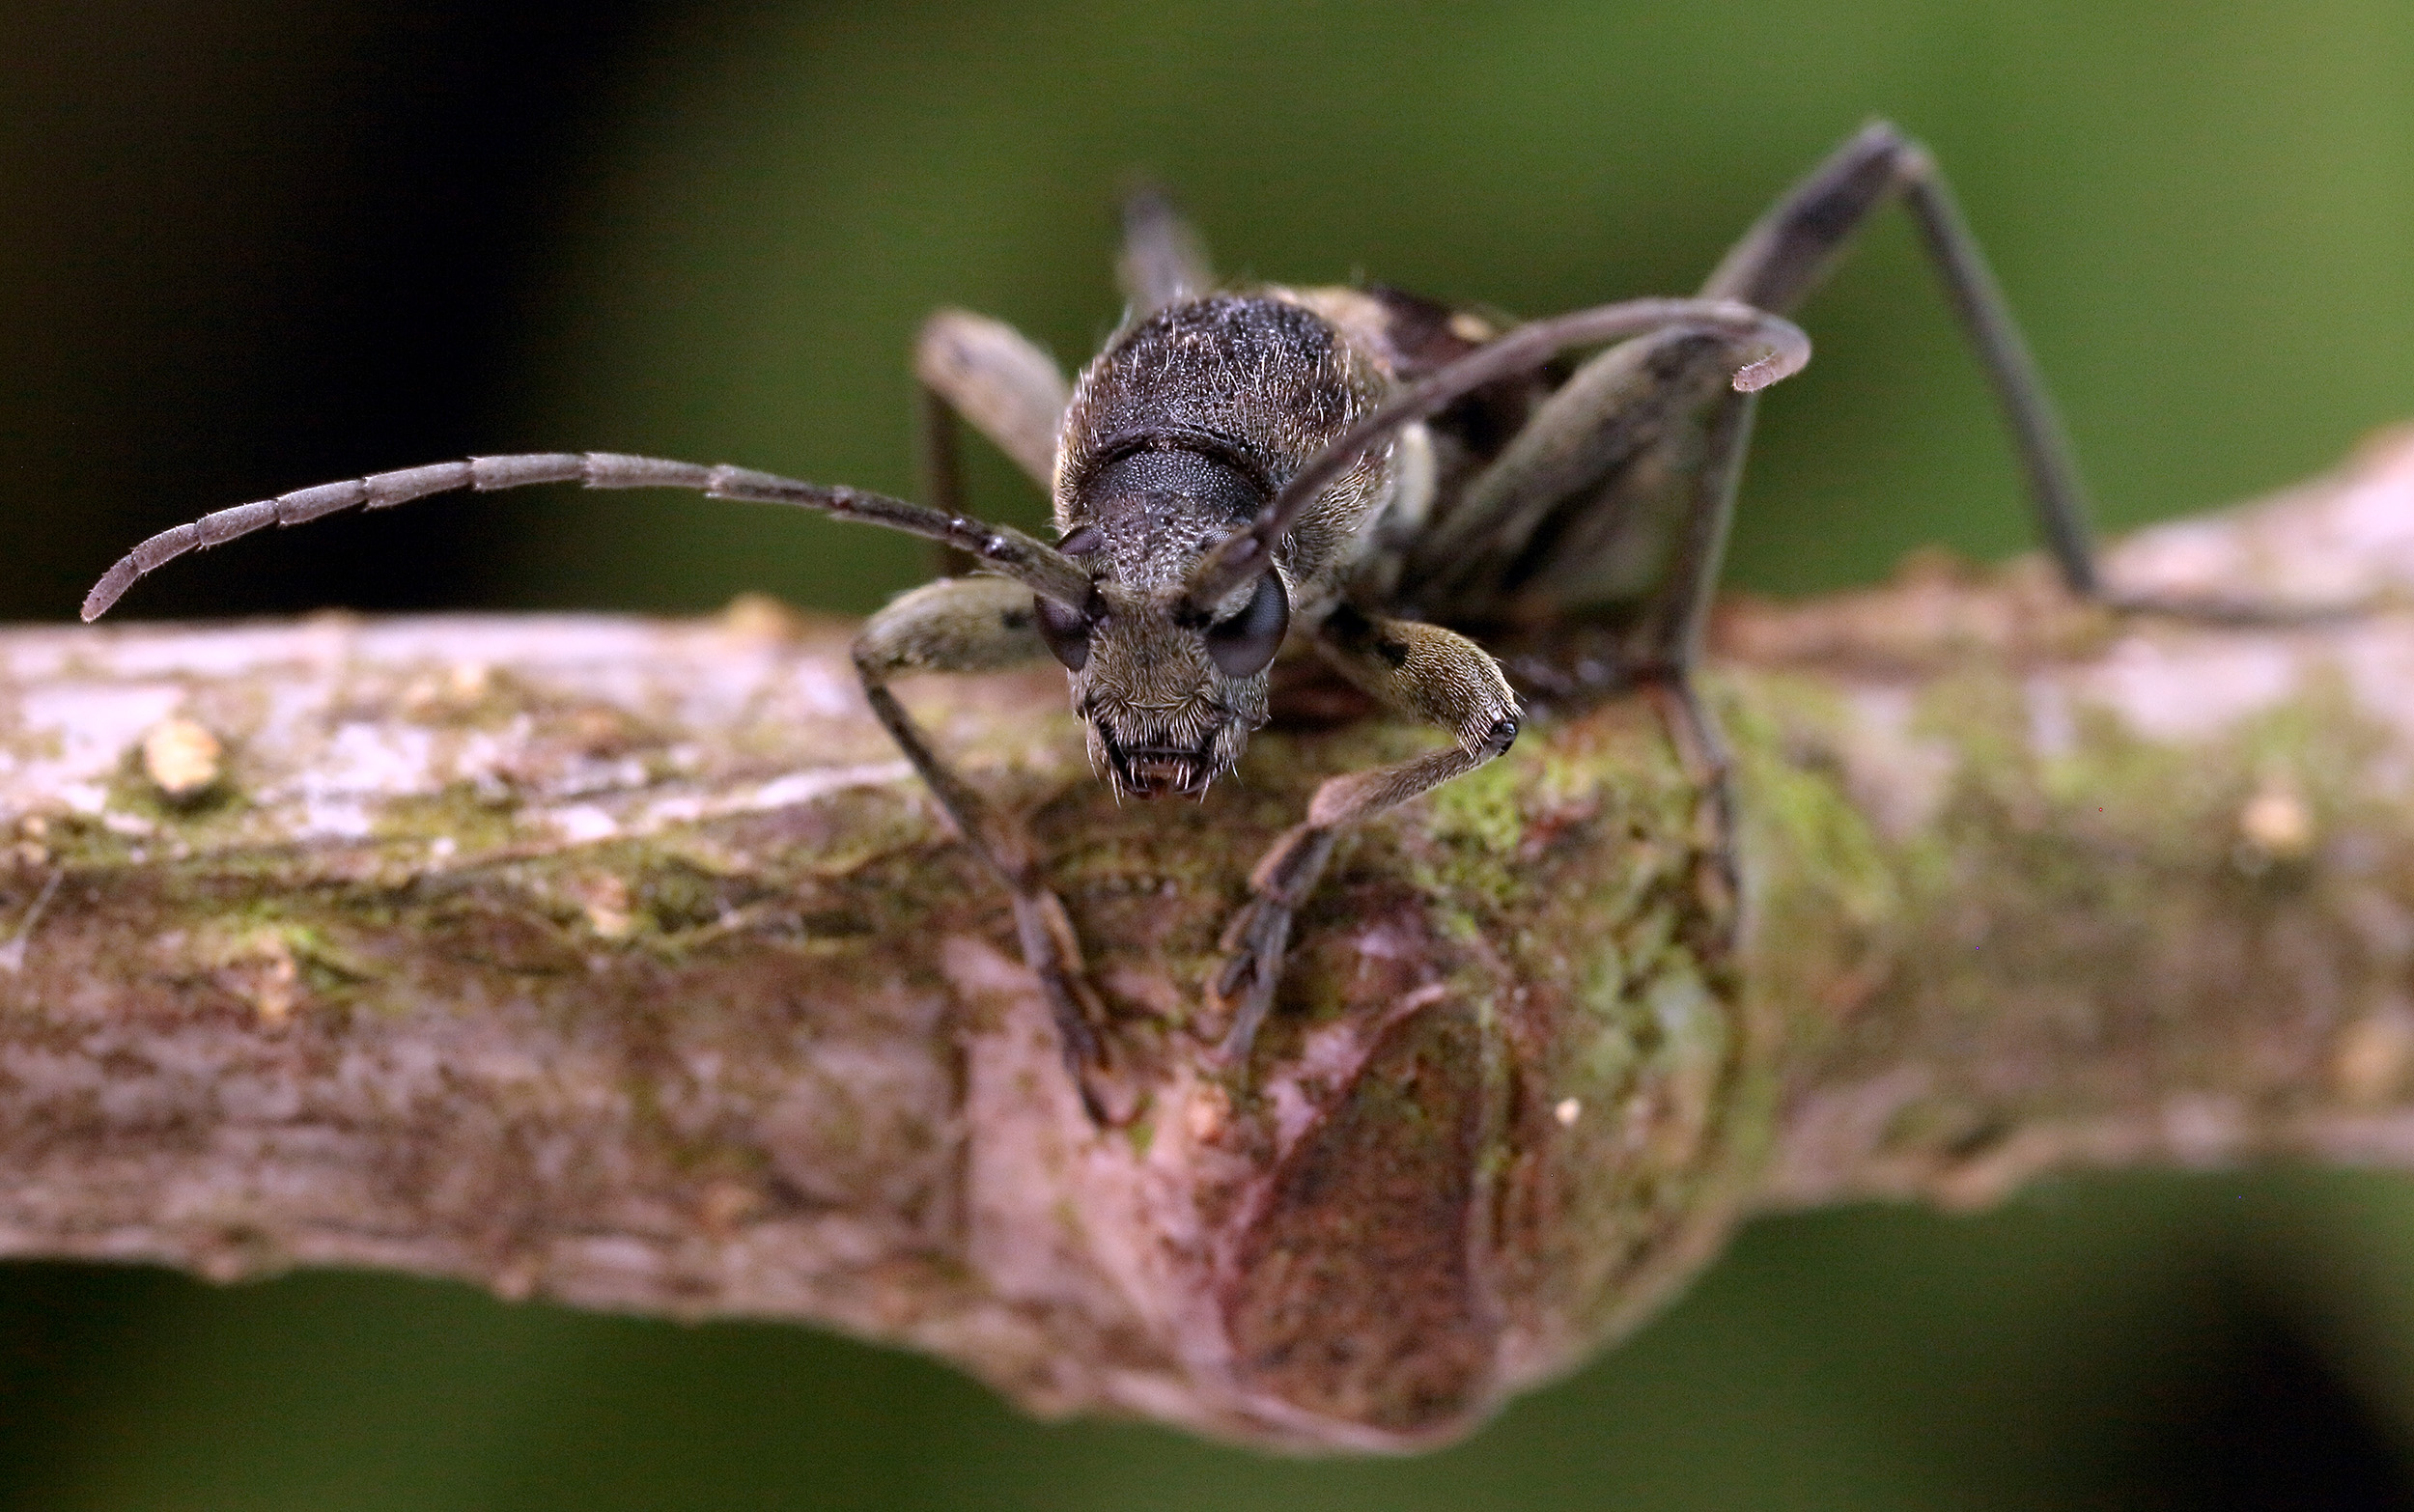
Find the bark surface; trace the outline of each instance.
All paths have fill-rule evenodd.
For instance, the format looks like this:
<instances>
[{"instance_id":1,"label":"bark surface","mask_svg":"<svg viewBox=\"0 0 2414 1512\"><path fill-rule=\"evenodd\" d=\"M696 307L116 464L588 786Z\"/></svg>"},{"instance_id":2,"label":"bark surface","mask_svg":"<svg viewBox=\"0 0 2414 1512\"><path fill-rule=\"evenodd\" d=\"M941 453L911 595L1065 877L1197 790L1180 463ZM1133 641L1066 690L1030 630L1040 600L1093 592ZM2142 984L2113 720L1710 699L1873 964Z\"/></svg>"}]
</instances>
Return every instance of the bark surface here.
<instances>
[{"instance_id":1,"label":"bark surface","mask_svg":"<svg viewBox=\"0 0 2414 1512\"><path fill-rule=\"evenodd\" d=\"M1368 829L1304 915L1279 1004L1248 1076L1216 1068L1200 986L1252 859L1325 775L1421 748L1428 733L1305 714L1256 739L1239 779L1195 804L1115 806L1088 772L1054 673L910 686L907 695L977 782L1027 816L1118 1017L1109 1032L1137 1118L1095 1131L1074 1098L1006 914L860 704L837 626L748 602L711 622L472 617L0 632L0 1253L153 1260L229 1279L304 1264L379 1265L606 1308L791 1317L932 1351L1042 1412L1131 1412L1272 1446L1389 1449L1446 1441L1646 1316L1753 1211L1889 1196L1977 1206L2053 1167L2310 1160L2414 1163L2414 435L2395 434L2294 494L2133 537L2111 563L2117 584L2359 607L2315 624L2225 628L2116 618L2067 603L2035 563L1987 574L1924 561L1887 588L1808 603L1726 606L1713 690L1737 749L1744 896L1731 895L1708 804L1648 699L1608 698L1533 721L1510 756Z\"/></svg>"}]
</instances>

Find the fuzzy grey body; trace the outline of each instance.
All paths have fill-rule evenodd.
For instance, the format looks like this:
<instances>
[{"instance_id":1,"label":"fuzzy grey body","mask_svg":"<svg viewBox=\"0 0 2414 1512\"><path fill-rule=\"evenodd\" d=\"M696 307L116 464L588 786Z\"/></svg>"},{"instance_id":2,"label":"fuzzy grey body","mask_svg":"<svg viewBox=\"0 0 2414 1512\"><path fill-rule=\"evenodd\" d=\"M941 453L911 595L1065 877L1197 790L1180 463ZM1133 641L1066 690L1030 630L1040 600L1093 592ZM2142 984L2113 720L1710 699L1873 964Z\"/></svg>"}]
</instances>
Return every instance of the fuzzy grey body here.
<instances>
[{"instance_id":1,"label":"fuzzy grey body","mask_svg":"<svg viewBox=\"0 0 2414 1512\"><path fill-rule=\"evenodd\" d=\"M1236 588L1195 624L1179 607L1202 561L1391 392L1390 376L1324 317L1278 291L1191 298L1145 315L1120 333L1080 377L1062 419L1053 487L1060 547L1094 567L1097 600L1068 663L1075 708L1086 721L1094 762L1118 786L1138 796L1200 792L1237 762L1249 732L1266 721L1268 678L1263 666L1235 676L1213 653L1222 627L1258 632L1269 662L1291 624L1311 625L1331 612L1374 538L1368 524L1398 493L1394 443L1361 456L1277 548L1269 574ZM1281 596L1279 616L1265 595Z\"/></svg>"},{"instance_id":2,"label":"fuzzy grey body","mask_svg":"<svg viewBox=\"0 0 2414 1512\"><path fill-rule=\"evenodd\" d=\"M1289 481L1391 393L1391 375L1331 322L1284 291L1272 290L1186 300L1146 315L1122 331L1081 373L1063 417L1054 490L1057 527L1065 532L1095 522L1113 536L1134 493L1123 467L1138 457L1174 454L1229 473L1229 487L1200 492L1197 523L1214 534L1174 561L1151 559L1143 571L1170 586L1185 580L1200 555L1244 524ZM1299 611L1313 612L1337 593L1342 574L1361 548L1361 525L1389 494L1388 449L1363 458L1320 496L1315 514L1291 532L1276 555Z\"/></svg>"}]
</instances>

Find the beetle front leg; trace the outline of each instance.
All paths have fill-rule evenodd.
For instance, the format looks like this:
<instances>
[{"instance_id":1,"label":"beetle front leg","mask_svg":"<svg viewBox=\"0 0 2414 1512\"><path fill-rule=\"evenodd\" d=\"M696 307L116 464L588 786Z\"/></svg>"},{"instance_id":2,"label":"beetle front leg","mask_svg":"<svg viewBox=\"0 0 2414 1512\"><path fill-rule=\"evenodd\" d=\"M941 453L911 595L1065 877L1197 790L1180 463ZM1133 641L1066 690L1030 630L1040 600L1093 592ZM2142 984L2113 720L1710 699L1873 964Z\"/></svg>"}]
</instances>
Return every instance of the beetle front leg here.
<instances>
[{"instance_id":1,"label":"beetle front leg","mask_svg":"<svg viewBox=\"0 0 2414 1512\"><path fill-rule=\"evenodd\" d=\"M1000 814L933 751L927 739L886 686L896 676L919 672L974 673L1001 670L1038 658L1046 650L1034 628L1032 593L1010 579L977 576L940 581L903 595L865 622L853 644L853 658L872 711L917 771L977 859L1009 892L1022 952L1048 997L1069 1071L1094 1121L1109 1121L1093 1076L1106 1068L1106 1054L1097 1028L1105 1020L1104 1003L1087 978L1076 935L1061 901L1046 884L1026 828Z\"/></svg>"},{"instance_id":2,"label":"beetle front leg","mask_svg":"<svg viewBox=\"0 0 2414 1512\"><path fill-rule=\"evenodd\" d=\"M1256 1033L1273 1001L1294 914L1312 892L1341 835L1351 826L1485 764L1509 749L1519 728L1520 708L1498 663L1472 641L1437 626L1368 616L1345 604L1317 628L1316 647L1342 675L1389 708L1452 730L1456 743L1404 762L1328 779L1314 793L1305 821L1285 832L1258 862L1250 877L1251 900L1235 915L1221 943L1228 958L1213 987L1234 1017L1219 1052L1228 1063L1245 1066Z\"/></svg>"}]
</instances>

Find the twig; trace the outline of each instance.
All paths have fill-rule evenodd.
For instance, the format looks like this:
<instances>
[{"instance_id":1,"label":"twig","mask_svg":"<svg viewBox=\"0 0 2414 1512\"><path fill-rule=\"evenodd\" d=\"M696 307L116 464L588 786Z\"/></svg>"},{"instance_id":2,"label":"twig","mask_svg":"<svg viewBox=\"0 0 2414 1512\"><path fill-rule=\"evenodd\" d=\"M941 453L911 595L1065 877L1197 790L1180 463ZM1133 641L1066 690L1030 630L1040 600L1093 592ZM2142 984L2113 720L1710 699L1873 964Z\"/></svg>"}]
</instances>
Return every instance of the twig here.
<instances>
[{"instance_id":1,"label":"twig","mask_svg":"<svg viewBox=\"0 0 2414 1512\"><path fill-rule=\"evenodd\" d=\"M230 1278L299 1264L379 1265L618 1309L803 1319L933 1351L1041 1412L1118 1410L1271 1445L1395 1448L1445 1441L1642 1318L1753 1210L1891 1195L1970 1206L2056 1166L2203 1164L2273 1157L2414 1163L2414 470L2404 435L2284 500L2140 536L2112 564L2125 589L2382 600L2352 621L2289 627L2196 627L2073 608L2034 566L1985 574L1927 565L1887 589L1794 606L1730 604L1716 629L1747 862L1742 899L1716 881L1695 792L1650 708L1623 701L1536 723L1509 757L1367 834L1302 919L1281 1002L1246 1083L1212 1069L1199 988L1252 855L1296 816L1314 779L1423 737L1380 723L1270 732L1208 803L1118 808L1087 773L1057 679L1035 674L909 690L979 781L1028 814L1119 1020L1116 1051L1148 1099L1132 1129L1097 1133L1074 1101L1001 901L963 857L854 694L839 628L748 604L712 622L471 618L0 633L0 917L18 917L0 982L0 1253L147 1258ZM145 736L171 718L200 727L167 742L193 769L173 780L146 767Z\"/></svg>"}]
</instances>

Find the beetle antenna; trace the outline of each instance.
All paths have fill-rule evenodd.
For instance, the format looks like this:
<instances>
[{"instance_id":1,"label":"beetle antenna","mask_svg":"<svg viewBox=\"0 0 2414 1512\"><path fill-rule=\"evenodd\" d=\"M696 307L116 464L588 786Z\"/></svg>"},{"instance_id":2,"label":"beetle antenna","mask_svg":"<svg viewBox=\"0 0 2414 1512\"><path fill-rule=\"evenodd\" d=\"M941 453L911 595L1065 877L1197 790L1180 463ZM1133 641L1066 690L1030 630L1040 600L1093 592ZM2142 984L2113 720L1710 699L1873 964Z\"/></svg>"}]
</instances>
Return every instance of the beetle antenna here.
<instances>
[{"instance_id":1,"label":"beetle antenna","mask_svg":"<svg viewBox=\"0 0 2414 1512\"><path fill-rule=\"evenodd\" d=\"M1755 392L1800 371L1810 357L1810 341L1793 322L1734 300L1657 297L1610 304L1527 323L1412 384L1351 428L1283 487L1249 525L1230 536L1194 570L1181 607L1190 615L1204 616L1236 588L1270 570L1276 547L1309 502L1373 446L1407 425L1428 418L1478 388L1543 366L1567 348L1625 339L1666 329L1696 329L1731 339L1741 358L1730 378L1736 392Z\"/></svg>"},{"instance_id":2,"label":"beetle antenna","mask_svg":"<svg viewBox=\"0 0 2414 1512\"><path fill-rule=\"evenodd\" d=\"M297 490L216 512L148 538L112 566L89 593L80 612L87 623L106 612L140 578L191 549L220 545L267 526L299 524L352 508L380 509L463 489L488 492L540 484L575 482L596 490L658 487L690 490L722 499L794 505L843 518L878 524L955 546L1037 593L1079 610L1092 592L1088 573L1058 550L1018 531L877 493L805 483L746 469L608 453L500 455L391 471Z\"/></svg>"}]
</instances>

